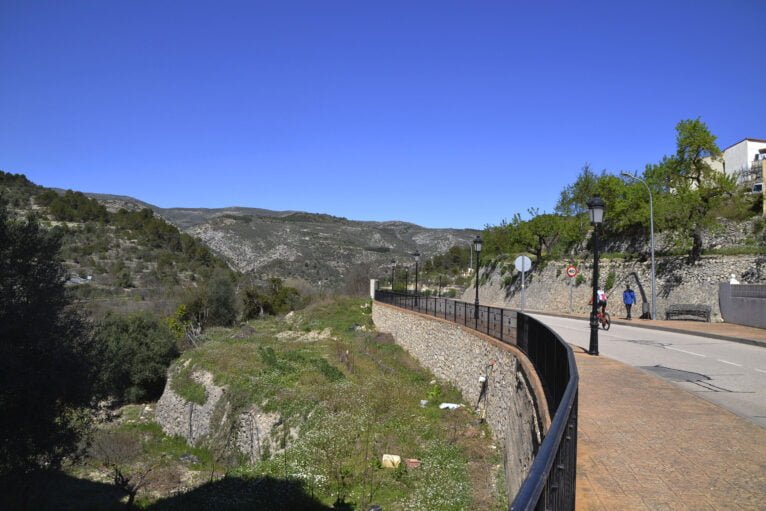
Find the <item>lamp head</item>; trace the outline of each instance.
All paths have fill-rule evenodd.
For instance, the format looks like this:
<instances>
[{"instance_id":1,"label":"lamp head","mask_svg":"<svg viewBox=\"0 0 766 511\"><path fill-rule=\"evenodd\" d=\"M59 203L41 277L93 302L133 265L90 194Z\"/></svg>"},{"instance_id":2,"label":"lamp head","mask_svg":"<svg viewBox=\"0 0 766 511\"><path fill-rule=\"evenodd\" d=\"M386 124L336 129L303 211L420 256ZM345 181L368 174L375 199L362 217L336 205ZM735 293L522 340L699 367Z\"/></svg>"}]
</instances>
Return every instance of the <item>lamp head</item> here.
<instances>
[{"instance_id":1,"label":"lamp head","mask_svg":"<svg viewBox=\"0 0 766 511\"><path fill-rule=\"evenodd\" d=\"M478 234L473 241L474 250L477 252L481 252L482 248L482 243L483 243L481 238Z\"/></svg>"},{"instance_id":2,"label":"lamp head","mask_svg":"<svg viewBox=\"0 0 766 511\"><path fill-rule=\"evenodd\" d=\"M605 202L597 195L595 195L587 201L587 205L589 209L590 219L591 224L598 225L602 223L605 209Z\"/></svg>"},{"instance_id":3,"label":"lamp head","mask_svg":"<svg viewBox=\"0 0 766 511\"><path fill-rule=\"evenodd\" d=\"M418 263L420 259L420 255L419 251L417 251L413 254L415 258L416 263L417 261Z\"/></svg>"}]
</instances>

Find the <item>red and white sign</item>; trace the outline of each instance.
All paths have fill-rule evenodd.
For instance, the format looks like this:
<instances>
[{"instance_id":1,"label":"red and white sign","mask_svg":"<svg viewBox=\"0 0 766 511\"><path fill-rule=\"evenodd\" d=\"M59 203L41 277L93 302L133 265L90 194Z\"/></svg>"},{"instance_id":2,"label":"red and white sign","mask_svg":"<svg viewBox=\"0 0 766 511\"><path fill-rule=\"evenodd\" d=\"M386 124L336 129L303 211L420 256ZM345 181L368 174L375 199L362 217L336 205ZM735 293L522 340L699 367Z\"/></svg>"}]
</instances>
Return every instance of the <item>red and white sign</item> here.
<instances>
[{"instance_id":1,"label":"red and white sign","mask_svg":"<svg viewBox=\"0 0 766 511\"><path fill-rule=\"evenodd\" d=\"M578 272L577 268L573 265L569 265L566 269L566 273L568 277L572 278L577 276Z\"/></svg>"}]
</instances>

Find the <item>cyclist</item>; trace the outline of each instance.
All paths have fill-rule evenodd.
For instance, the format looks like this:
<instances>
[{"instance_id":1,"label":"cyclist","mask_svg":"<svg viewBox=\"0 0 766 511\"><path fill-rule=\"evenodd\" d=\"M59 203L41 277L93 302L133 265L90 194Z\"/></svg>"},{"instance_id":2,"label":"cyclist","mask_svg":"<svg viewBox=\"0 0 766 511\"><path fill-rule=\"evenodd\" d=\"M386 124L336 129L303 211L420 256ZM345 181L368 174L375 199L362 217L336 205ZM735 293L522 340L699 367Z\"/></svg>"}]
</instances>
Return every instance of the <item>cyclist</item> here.
<instances>
[{"instance_id":1,"label":"cyclist","mask_svg":"<svg viewBox=\"0 0 766 511\"><path fill-rule=\"evenodd\" d=\"M607 300L607 296L603 289L598 289L597 292L598 306L601 307L601 314L604 315L606 314Z\"/></svg>"}]
</instances>

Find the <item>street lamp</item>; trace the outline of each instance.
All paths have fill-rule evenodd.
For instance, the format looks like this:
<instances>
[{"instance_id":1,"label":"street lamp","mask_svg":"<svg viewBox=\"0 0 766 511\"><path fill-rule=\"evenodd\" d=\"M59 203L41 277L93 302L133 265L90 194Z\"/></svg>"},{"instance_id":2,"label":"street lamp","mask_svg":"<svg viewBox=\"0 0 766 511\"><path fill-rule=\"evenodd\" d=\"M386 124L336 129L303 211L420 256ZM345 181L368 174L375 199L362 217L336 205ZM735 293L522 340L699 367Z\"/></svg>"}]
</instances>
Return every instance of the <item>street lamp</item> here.
<instances>
[{"instance_id":1,"label":"street lamp","mask_svg":"<svg viewBox=\"0 0 766 511\"><path fill-rule=\"evenodd\" d=\"M392 265L391 276L391 289L393 293L394 291L395 276L396 260L392 259L391 261Z\"/></svg>"},{"instance_id":2,"label":"street lamp","mask_svg":"<svg viewBox=\"0 0 766 511\"><path fill-rule=\"evenodd\" d=\"M482 239L478 234L473 241L473 248L476 253L476 266L475 270L476 276L476 282L475 286L476 290L475 299L475 313L474 315L477 327L478 327L479 310L479 267L480 253L482 249Z\"/></svg>"},{"instance_id":3,"label":"street lamp","mask_svg":"<svg viewBox=\"0 0 766 511\"><path fill-rule=\"evenodd\" d=\"M620 175L643 183L647 190L649 195L650 207L650 241L651 263L651 291L652 295L651 310L651 319L656 319L656 283L655 260L655 245L653 223L653 199L651 190L646 181L638 177L623 171Z\"/></svg>"},{"instance_id":4,"label":"street lamp","mask_svg":"<svg viewBox=\"0 0 766 511\"><path fill-rule=\"evenodd\" d=\"M413 254L415 258L415 306L418 307L418 266L420 258L420 254L418 250Z\"/></svg>"},{"instance_id":5,"label":"street lamp","mask_svg":"<svg viewBox=\"0 0 766 511\"><path fill-rule=\"evenodd\" d=\"M593 236L593 278L592 301L592 308L590 322L590 335L589 354L598 356L598 320L597 316L598 302L597 289L598 291L599 269L599 239L598 235L599 227L603 220L605 203L599 196L595 195L586 202L589 209L590 221L594 227Z\"/></svg>"}]
</instances>

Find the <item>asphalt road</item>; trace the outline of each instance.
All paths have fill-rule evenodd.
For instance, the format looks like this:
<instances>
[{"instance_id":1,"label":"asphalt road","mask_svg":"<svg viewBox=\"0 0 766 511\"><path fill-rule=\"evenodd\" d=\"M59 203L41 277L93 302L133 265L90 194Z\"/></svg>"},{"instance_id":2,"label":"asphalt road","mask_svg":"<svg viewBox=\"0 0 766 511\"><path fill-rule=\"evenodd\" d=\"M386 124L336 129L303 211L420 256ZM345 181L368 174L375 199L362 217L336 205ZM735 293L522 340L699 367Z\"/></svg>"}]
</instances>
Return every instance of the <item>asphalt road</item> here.
<instances>
[{"instance_id":1,"label":"asphalt road","mask_svg":"<svg viewBox=\"0 0 766 511\"><path fill-rule=\"evenodd\" d=\"M731 411L761 426L766 428L766 348L687 334L681 334L618 324L613 324L609 332L599 329L599 356L605 356L644 370L675 383L682 388ZM587 350L589 345L590 328L587 320L533 315L537 319L556 331L564 340Z\"/></svg>"}]
</instances>

